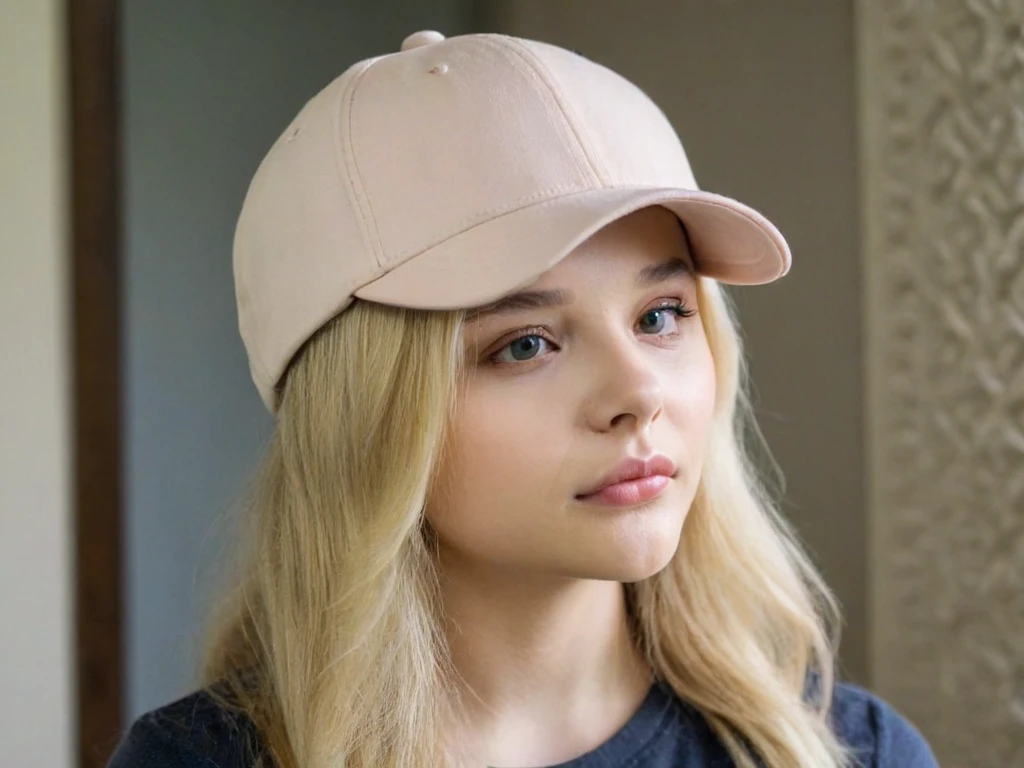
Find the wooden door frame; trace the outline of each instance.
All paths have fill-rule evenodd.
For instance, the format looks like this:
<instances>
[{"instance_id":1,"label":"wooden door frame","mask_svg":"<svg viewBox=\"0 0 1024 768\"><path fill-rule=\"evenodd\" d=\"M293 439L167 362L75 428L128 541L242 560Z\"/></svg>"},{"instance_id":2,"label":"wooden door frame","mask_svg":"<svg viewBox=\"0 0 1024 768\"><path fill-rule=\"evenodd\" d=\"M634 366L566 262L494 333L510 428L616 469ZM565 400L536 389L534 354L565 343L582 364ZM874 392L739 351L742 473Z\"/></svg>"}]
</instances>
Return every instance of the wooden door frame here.
<instances>
[{"instance_id":1,"label":"wooden door frame","mask_svg":"<svg viewBox=\"0 0 1024 768\"><path fill-rule=\"evenodd\" d=\"M65 0L69 111L70 189L70 274L72 382L71 392L73 476L72 509L74 549L74 662L76 689L76 760L80 768L103 768L124 727L123 548L122 419L121 242L121 130L120 3L116 0Z\"/></svg>"}]
</instances>

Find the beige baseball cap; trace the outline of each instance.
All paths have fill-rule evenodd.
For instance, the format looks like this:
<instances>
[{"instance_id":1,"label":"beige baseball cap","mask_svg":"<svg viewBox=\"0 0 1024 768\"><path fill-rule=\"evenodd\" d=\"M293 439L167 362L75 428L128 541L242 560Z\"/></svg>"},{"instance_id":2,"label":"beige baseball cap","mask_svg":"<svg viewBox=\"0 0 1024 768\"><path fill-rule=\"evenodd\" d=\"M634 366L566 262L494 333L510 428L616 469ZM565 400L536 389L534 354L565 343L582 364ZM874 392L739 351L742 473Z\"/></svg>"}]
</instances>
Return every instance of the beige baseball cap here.
<instances>
[{"instance_id":1,"label":"beige baseball cap","mask_svg":"<svg viewBox=\"0 0 1024 768\"><path fill-rule=\"evenodd\" d=\"M268 152L252 179L237 223L233 256L240 329L248 354L252 377L267 408L277 410L276 390L294 354L323 325L357 299L423 309L468 308L487 304L533 281L603 226L642 207L659 205L675 213L687 228L698 273L726 283L755 284L771 282L788 271L791 257L783 236L765 217L733 199L699 191L681 142L661 110L637 87L614 72L575 53L549 44L493 34L446 37L428 30L408 36L398 52L358 62L309 100Z\"/></svg>"}]
</instances>

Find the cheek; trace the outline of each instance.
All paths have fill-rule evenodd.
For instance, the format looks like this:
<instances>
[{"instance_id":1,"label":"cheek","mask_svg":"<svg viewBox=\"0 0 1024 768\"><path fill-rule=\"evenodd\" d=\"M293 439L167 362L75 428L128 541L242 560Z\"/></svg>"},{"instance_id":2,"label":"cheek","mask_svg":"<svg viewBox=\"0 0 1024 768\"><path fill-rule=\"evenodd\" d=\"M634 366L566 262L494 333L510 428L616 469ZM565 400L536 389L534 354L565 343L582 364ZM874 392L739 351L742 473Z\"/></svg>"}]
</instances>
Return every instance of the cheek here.
<instances>
[{"instance_id":1,"label":"cheek","mask_svg":"<svg viewBox=\"0 0 1024 768\"><path fill-rule=\"evenodd\" d=\"M707 448L716 407L717 389L717 378L713 359L709 349L705 343L691 356L687 358L685 366L675 372L666 388L666 407L670 414L671 420L680 432L691 460L702 463Z\"/></svg>"},{"instance_id":2,"label":"cheek","mask_svg":"<svg viewBox=\"0 0 1024 768\"><path fill-rule=\"evenodd\" d=\"M427 517L443 539L464 549L482 551L514 546L516 539L530 529L528 517L536 515L539 507L547 504L543 489L551 489L553 476L564 456L556 440L537 440L537 434L554 435L547 416L528 404L510 408L497 393L485 390L461 395L458 414L451 428L445 459L438 470L438 483L427 504Z\"/></svg>"},{"instance_id":3,"label":"cheek","mask_svg":"<svg viewBox=\"0 0 1024 768\"><path fill-rule=\"evenodd\" d=\"M709 351L705 371L698 384L696 393L697 409L700 414L701 423L706 434L708 432L716 410L716 403L718 390L716 373L713 361Z\"/></svg>"}]
</instances>

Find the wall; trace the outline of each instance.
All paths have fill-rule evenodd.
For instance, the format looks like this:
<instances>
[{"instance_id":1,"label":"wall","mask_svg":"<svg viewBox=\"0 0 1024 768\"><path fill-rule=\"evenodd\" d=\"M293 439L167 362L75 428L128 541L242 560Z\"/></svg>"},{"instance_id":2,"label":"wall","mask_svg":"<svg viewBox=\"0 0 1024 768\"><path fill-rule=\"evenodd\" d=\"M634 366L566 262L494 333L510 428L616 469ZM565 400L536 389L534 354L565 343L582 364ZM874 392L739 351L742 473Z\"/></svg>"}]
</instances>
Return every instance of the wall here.
<instances>
[{"instance_id":1,"label":"wall","mask_svg":"<svg viewBox=\"0 0 1024 768\"><path fill-rule=\"evenodd\" d=\"M864 0L858 3L863 133L866 297L870 396L868 444L871 470L872 666L879 691L903 708L931 739L942 765L982 768L1024 764L1024 361L1024 3L898 3Z\"/></svg>"},{"instance_id":2,"label":"wall","mask_svg":"<svg viewBox=\"0 0 1024 768\"><path fill-rule=\"evenodd\" d=\"M795 255L792 273L776 285L736 290L756 388L758 414L767 439L788 480L785 511L796 524L843 605L847 622L841 652L847 678L867 680L867 633L866 518L863 471L862 357L853 10L851 2L726 0L643 0L627 4L608 0L563 0L554 4L511 0L492 4L491 29L540 39L575 49L631 78L661 105L683 139L701 187L746 201L763 212L786 234Z\"/></svg>"},{"instance_id":3,"label":"wall","mask_svg":"<svg viewBox=\"0 0 1024 768\"><path fill-rule=\"evenodd\" d=\"M237 330L231 270L231 243L235 221L248 182L267 148L308 98L359 58L398 49L405 36L421 28L437 28L451 35L462 30L466 15L458 0L418 3L389 0L375 3L247 0L161 2L134 0L123 5L125 301L127 432L125 436L128 714L133 717L189 690L195 666L197 629L212 584L216 583L224 527L217 521L237 497L272 427L251 383Z\"/></svg>"},{"instance_id":4,"label":"wall","mask_svg":"<svg viewBox=\"0 0 1024 768\"><path fill-rule=\"evenodd\" d=\"M0 640L0 732L4 764L32 767L70 766L74 741L72 709L74 702L71 645L72 620L70 572L71 549L67 297L68 149L65 136L67 115L63 3L52 0L23 0L0 5L0 174L0 434L0 614L3 618Z\"/></svg>"}]
</instances>

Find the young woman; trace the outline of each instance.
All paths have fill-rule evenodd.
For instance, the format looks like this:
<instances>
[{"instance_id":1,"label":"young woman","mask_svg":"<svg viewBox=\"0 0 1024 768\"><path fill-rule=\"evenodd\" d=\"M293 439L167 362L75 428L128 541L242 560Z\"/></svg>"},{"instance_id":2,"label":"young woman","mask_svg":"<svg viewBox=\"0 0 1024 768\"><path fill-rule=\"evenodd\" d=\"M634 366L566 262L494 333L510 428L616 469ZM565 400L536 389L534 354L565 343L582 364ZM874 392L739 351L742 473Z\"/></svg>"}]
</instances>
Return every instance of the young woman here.
<instances>
[{"instance_id":1,"label":"young woman","mask_svg":"<svg viewBox=\"0 0 1024 768\"><path fill-rule=\"evenodd\" d=\"M548 766L575 768L935 766L934 756L913 726L875 695L833 680L839 618L834 600L761 486L747 447L755 432L744 393L744 363L735 321L721 283L769 283L789 270L789 248L773 224L737 201L698 191L683 149L663 113L634 85L580 55L541 43L488 34L452 38L426 31L409 37L397 53L358 63L311 99L270 150L253 179L238 222L234 257L240 324L256 386L277 423L247 508L244 568L213 629L199 691L136 720L110 765L323 767Z\"/></svg>"}]
</instances>

